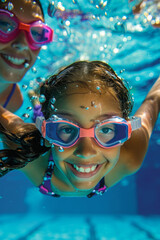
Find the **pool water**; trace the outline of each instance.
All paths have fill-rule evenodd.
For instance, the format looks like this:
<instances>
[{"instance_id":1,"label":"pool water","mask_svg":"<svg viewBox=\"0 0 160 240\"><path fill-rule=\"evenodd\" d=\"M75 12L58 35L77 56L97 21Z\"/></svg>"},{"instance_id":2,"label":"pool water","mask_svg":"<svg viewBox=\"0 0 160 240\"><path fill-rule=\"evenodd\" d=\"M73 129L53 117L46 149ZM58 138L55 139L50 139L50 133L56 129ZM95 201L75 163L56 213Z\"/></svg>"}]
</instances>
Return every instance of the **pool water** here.
<instances>
[{"instance_id":1,"label":"pool water","mask_svg":"<svg viewBox=\"0 0 160 240\"><path fill-rule=\"evenodd\" d=\"M30 215L5 215L0 218L1 222L0 239L7 240L61 240L65 239L72 240L134 240L152 240L150 239L159 240L160 238L160 233L159 229L160 225L160 219L157 217L129 216L123 215L118 216L108 215L78 215L74 216L54 215L56 214L48 215Z\"/></svg>"},{"instance_id":2,"label":"pool water","mask_svg":"<svg viewBox=\"0 0 160 240\"><path fill-rule=\"evenodd\" d=\"M41 195L38 191L21 172L12 172L0 180L1 187L0 192L0 199L1 203L0 207L1 217L0 239L6 240L13 239L22 239L26 240L35 239L57 239L122 240L134 239L135 240L160 239L160 163L159 159L160 147L160 136L159 118L154 129L147 154L143 165L140 171L134 175L126 178L111 189L104 196L91 199L81 198L66 198L54 199ZM25 100L22 107L17 113L20 116L27 122L32 122L32 116L31 103L27 94L28 90L35 87L49 75L61 67L69 64L77 60L101 60L110 64L120 77L124 78L128 83L134 99L134 103L133 114L140 105L151 87L160 74L160 29L152 27L150 18L145 16L152 15L152 20L158 16L160 18L160 12L155 10L155 8L150 9L148 15L146 13L151 1L147 1L147 5L140 15L135 17L132 13L132 8L134 4L140 2L135 0L131 2L127 0L116 1L116 0L103 1L97 0L76 0L72 1L62 0L61 2L55 1L55 6L60 9L65 8L65 11L53 14L54 11L49 10L50 16L48 16L47 9L50 1L43 1L46 18L46 22L54 29L54 39L53 43L42 49L34 67L27 73L20 85Z\"/></svg>"}]
</instances>

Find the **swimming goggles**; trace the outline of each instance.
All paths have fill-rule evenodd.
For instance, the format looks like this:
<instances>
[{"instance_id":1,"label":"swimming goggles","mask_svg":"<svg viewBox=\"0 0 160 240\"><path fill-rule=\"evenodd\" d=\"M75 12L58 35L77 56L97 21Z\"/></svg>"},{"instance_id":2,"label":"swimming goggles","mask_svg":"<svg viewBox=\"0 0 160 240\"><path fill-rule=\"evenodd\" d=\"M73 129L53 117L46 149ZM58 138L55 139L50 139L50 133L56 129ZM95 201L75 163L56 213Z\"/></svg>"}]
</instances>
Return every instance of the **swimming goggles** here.
<instances>
[{"instance_id":1,"label":"swimming goggles","mask_svg":"<svg viewBox=\"0 0 160 240\"><path fill-rule=\"evenodd\" d=\"M53 30L41 21L36 21L28 24L20 21L19 20L14 14L8 11L1 9L0 10L0 42L5 43L12 41L13 39L17 37L18 33L22 30L25 32L26 38L29 46L32 50L36 50L40 48L43 45L48 43L52 41L53 37Z\"/></svg>"},{"instance_id":2,"label":"swimming goggles","mask_svg":"<svg viewBox=\"0 0 160 240\"><path fill-rule=\"evenodd\" d=\"M141 117L131 117L129 121L127 121L124 119L117 116L110 118L98 123L93 127L88 129L82 128L76 124L71 122L68 120L61 118L55 119L51 118L47 120L43 117L36 117L36 126L40 131L43 137L53 144L65 148L71 147L77 143L79 139L85 137L94 138L97 144L103 148L108 148L117 146L121 144L130 138L131 132L141 127Z\"/></svg>"}]
</instances>

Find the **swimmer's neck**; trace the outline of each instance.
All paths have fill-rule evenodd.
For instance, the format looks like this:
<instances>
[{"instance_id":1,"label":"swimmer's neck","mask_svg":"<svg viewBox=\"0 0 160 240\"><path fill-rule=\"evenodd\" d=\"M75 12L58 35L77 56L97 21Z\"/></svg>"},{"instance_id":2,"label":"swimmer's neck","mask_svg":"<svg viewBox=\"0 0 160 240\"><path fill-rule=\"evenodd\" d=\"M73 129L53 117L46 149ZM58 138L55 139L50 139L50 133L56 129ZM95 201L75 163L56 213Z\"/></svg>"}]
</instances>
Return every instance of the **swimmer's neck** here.
<instances>
[{"instance_id":1,"label":"swimmer's neck","mask_svg":"<svg viewBox=\"0 0 160 240\"><path fill-rule=\"evenodd\" d=\"M14 83L8 82L7 83L5 82L1 79L0 80L0 94L4 93L3 94L5 95L10 89L13 84Z\"/></svg>"}]
</instances>

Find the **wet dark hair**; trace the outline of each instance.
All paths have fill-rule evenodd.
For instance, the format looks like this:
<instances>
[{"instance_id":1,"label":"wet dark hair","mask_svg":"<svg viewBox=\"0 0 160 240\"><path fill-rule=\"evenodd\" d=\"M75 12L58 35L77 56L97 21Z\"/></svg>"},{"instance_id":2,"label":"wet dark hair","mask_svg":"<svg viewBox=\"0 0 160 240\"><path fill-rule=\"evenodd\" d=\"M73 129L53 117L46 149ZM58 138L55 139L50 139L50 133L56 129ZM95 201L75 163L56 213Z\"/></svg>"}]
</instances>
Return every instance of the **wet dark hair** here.
<instances>
[{"instance_id":1,"label":"wet dark hair","mask_svg":"<svg viewBox=\"0 0 160 240\"><path fill-rule=\"evenodd\" d=\"M49 149L47 146L46 148L44 144L44 140L41 135L41 134L35 126L34 124L30 124L24 123L16 129L13 129L14 133L7 131L0 123L0 133L5 135L7 145L10 146L10 143L14 142L17 146L17 148L15 149L9 149L1 150L0 153L0 177L1 177L10 171L14 169L18 169L24 167L27 163L32 161L37 158L42 154L48 151Z\"/></svg>"},{"instance_id":2,"label":"wet dark hair","mask_svg":"<svg viewBox=\"0 0 160 240\"><path fill-rule=\"evenodd\" d=\"M57 74L50 76L42 86L40 90L40 93L45 95L46 101L42 105L42 111L46 119L49 118L51 110L51 100L53 97L57 97L62 94L67 94L66 87L72 87L75 83L81 86L85 87L91 91L94 91L93 86L90 87L90 82L97 83L104 87L102 94L108 87L108 90L113 89L120 104L121 109L123 114L123 117L127 119L129 114L132 109L132 103L131 98L129 92L122 79L118 77L112 68L107 64L103 62L99 61L80 61L72 64L66 67ZM0 132L6 136L8 140L17 144L18 146L16 150L14 149L0 150L0 176L4 175L11 170L24 167L28 162L32 161L50 149L44 146L44 140L41 135L39 131L34 124L29 124L25 123L20 126L15 126L14 133L9 132L0 125ZM11 145L8 143L9 147Z\"/></svg>"},{"instance_id":3,"label":"wet dark hair","mask_svg":"<svg viewBox=\"0 0 160 240\"><path fill-rule=\"evenodd\" d=\"M90 82L94 82L101 85L102 83L103 91L104 93L107 88L113 89L120 103L121 110L124 118L128 118L129 115L132 109L133 105L132 99L130 94L122 79L118 76L110 66L104 62L100 61L78 61L66 67L57 74L50 77L48 79L42 87L40 93L45 95L46 101L42 105L42 111L46 119L49 117L51 108L50 109L51 103L51 99L59 94L62 94L68 84L72 84L70 86L74 83L78 84L78 86L83 86L93 91L94 91L90 86Z\"/></svg>"}]
</instances>

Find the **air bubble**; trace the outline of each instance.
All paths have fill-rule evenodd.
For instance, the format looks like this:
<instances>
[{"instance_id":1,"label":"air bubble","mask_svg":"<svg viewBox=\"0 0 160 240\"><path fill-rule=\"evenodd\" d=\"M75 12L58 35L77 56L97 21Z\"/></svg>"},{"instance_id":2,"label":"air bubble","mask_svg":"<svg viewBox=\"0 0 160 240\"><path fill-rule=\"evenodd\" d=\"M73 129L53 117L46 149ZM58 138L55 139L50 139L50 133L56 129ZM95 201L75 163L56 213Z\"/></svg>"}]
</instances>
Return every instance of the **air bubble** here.
<instances>
[{"instance_id":1,"label":"air bubble","mask_svg":"<svg viewBox=\"0 0 160 240\"><path fill-rule=\"evenodd\" d=\"M58 116L54 114L54 115L51 116L51 117L54 121L59 120L59 117Z\"/></svg>"},{"instance_id":2,"label":"air bubble","mask_svg":"<svg viewBox=\"0 0 160 240\"><path fill-rule=\"evenodd\" d=\"M32 109L32 107L30 106L26 108L28 109L27 110L31 111Z\"/></svg>"},{"instance_id":3,"label":"air bubble","mask_svg":"<svg viewBox=\"0 0 160 240\"><path fill-rule=\"evenodd\" d=\"M91 106L94 106L95 104L95 102L93 101L91 101Z\"/></svg>"},{"instance_id":4,"label":"air bubble","mask_svg":"<svg viewBox=\"0 0 160 240\"><path fill-rule=\"evenodd\" d=\"M43 103L47 100L46 99L45 95L41 94L39 98L39 102L42 103Z\"/></svg>"},{"instance_id":5,"label":"air bubble","mask_svg":"<svg viewBox=\"0 0 160 240\"><path fill-rule=\"evenodd\" d=\"M50 106L53 111L55 108L53 104L50 105L52 106Z\"/></svg>"},{"instance_id":6,"label":"air bubble","mask_svg":"<svg viewBox=\"0 0 160 240\"><path fill-rule=\"evenodd\" d=\"M50 100L51 104L53 104L57 101L56 100L54 97Z\"/></svg>"},{"instance_id":7,"label":"air bubble","mask_svg":"<svg viewBox=\"0 0 160 240\"><path fill-rule=\"evenodd\" d=\"M114 48L113 51L115 54L119 52L119 49L118 48Z\"/></svg>"},{"instance_id":8,"label":"air bubble","mask_svg":"<svg viewBox=\"0 0 160 240\"><path fill-rule=\"evenodd\" d=\"M119 22L118 22L116 23L115 23L114 27L116 31L124 33L125 31L125 27L123 23Z\"/></svg>"},{"instance_id":9,"label":"air bubble","mask_svg":"<svg viewBox=\"0 0 160 240\"><path fill-rule=\"evenodd\" d=\"M64 150L64 148L63 147L59 147L58 151L61 152L65 151Z\"/></svg>"},{"instance_id":10,"label":"air bubble","mask_svg":"<svg viewBox=\"0 0 160 240\"><path fill-rule=\"evenodd\" d=\"M25 118L29 118L31 116L27 113L24 113L22 116Z\"/></svg>"},{"instance_id":11,"label":"air bubble","mask_svg":"<svg viewBox=\"0 0 160 240\"><path fill-rule=\"evenodd\" d=\"M13 10L14 6L11 2L9 2L7 7L9 11Z\"/></svg>"},{"instance_id":12,"label":"air bubble","mask_svg":"<svg viewBox=\"0 0 160 240\"><path fill-rule=\"evenodd\" d=\"M22 87L25 91L28 87L28 86L24 84L23 86L22 84Z\"/></svg>"},{"instance_id":13,"label":"air bubble","mask_svg":"<svg viewBox=\"0 0 160 240\"><path fill-rule=\"evenodd\" d=\"M29 63L25 63L24 66L26 68L27 68L31 65Z\"/></svg>"},{"instance_id":14,"label":"air bubble","mask_svg":"<svg viewBox=\"0 0 160 240\"><path fill-rule=\"evenodd\" d=\"M33 73L37 73L37 69L34 67L32 67L32 71Z\"/></svg>"}]
</instances>

